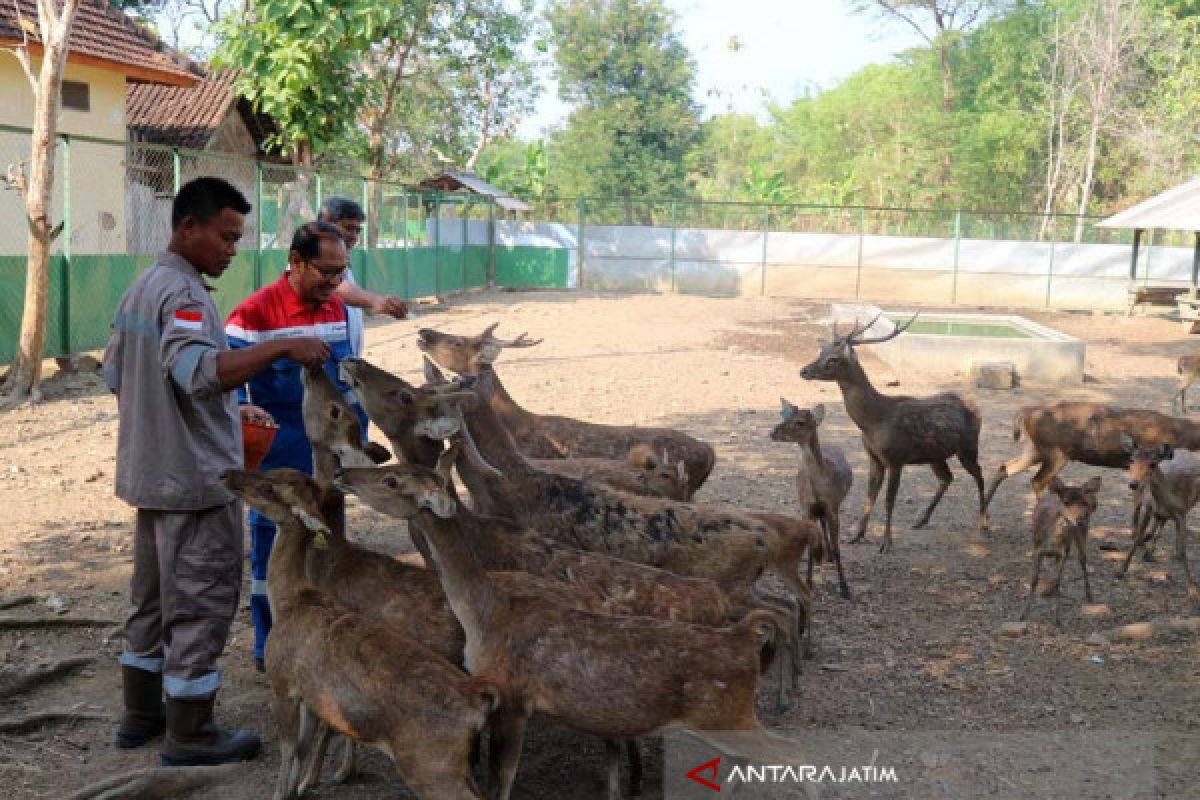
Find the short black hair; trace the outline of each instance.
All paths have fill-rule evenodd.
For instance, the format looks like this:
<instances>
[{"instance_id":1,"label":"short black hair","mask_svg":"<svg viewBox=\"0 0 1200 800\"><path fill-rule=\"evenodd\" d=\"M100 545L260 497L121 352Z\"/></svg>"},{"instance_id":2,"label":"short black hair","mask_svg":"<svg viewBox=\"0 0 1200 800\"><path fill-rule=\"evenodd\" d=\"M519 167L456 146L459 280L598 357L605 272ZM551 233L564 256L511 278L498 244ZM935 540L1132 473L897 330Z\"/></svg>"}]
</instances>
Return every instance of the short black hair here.
<instances>
[{"instance_id":1,"label":"short black hair","mask_svg":"<svg viewBox=\"0 0 1200 800\"><path fill-rule=\"evenodd\" d=\"M331 196L324 201L319 217L321 221L334 223L344 220L365 220L366 216L362 206L354 200L340 196Z\"/></svg>"},{"instance_id":2,"label":"short black hair","mask_svg":"<svg viewBox=\"0 0 1200 800\"><path fill-rule=\"evenodd\" d=\"M171 219L172 229L176 229L189 216L200 222L207 222L214 218L224 209L229 208L244 215L251 211L252 207L240 190L222 178L211 176L204 176L192 180L181 186L173 202Z\"/></svg>"},{"instance_id":3,"label":"short black hair","mask_svg":"<svg viewBox=\"0 0 1200 800\"><path fill-rule=\"evenodd\" d=\"M315 259L319 253L320 241L329 240L344 242L344 237L341 231L334 225L321 221L305 223L296 229L293 235L290 250L305 259Z\"/></svg>"}]
</instances>

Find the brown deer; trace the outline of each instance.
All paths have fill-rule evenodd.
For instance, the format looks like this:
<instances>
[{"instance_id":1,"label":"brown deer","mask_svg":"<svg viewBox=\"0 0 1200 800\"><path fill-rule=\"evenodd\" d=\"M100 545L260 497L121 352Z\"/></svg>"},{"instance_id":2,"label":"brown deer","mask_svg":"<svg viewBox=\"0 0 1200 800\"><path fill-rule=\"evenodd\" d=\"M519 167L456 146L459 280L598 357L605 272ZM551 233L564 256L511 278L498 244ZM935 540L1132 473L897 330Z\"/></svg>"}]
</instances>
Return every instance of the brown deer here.
<instances>
[{"instance_id":1,"label":"brown deer","mask_svg":"<svg viewBox=\"0 0 1200 800\"><path fill-rule=\"evenodd\" d=\"M598 484L549 473L532 467L518 449L490 403L492 375L484 373L473 390L480 398L466 414L465 456L458 459L459 474L470 491L473 503L482 513L508 517L560 543L664 569L677 574L714 580L729 596L740 613L767 603L778 608L781 601L765 598L753 587L763 572L773 572L796 597L795 637L790 640L794 675L799 669L798 655L803 633L810 629L811 595L799 574L800 563L810 547L820 547L820 530L815 524L783 515L747 512L734 508L684 503L629 494Z\"/></svg>"},{"instance_id":2,"label":"brown deer","mask_svg":"<svg viewBox=\"0 0 1200 800\"><path fill-rule=\"evenodd\" d=\"M1143 409L1126 409L1093 402L1060 401L1022 408L1014 418L1013 439L1023 441L1023 449L1019 455L998 468L987 491L984 504L986 510L1000 484L1007 478L1035 466L1039 467L1032 480L1035 495L1040 497L1053 479L1070 461L1077 461L1091 466L1124 469L1130 466L1130 452L1123 442L1123 436L1136 437L1141 445L1151 447L1169 444L1174 448L1192 450L1200 447L1200 423Z\"/></svg>"},{"instance_id":3,"label":"brown deer","mask_svg":"<svg viewBox=\"0 0 1200 800\"><path fill-rule=\"evenodd\" d=\"M840 509L853 483L853 473L843 451L838 447L820 444L818 429L825 416L824 404L818 404L810 410L797 408L782 397L781 421L769 434L773 441L799 443L801 460L796 480L798 502L809 518L820 525L824 542L823 550L832 557L837 569L840 593L846 598L850 598L850 591L844 574L840 553ZM815 549L811 549L808 564L808 581L811 588Z\"/></svg>"},{"instance_id":4,"label":"brown deer","mask_svg":"<svg viewBox=\"0 0 1200 800\"><path fill-rule=\"evenodd\" d=\"M1033 564L1029 591L1021 619L1028 619L1043 560L1049 557L1057 562L1053 581L1043 592L1043 596L1056 595L1054 615L1055 624L1060 625L1061 592L1060 587L1063 570L1073 547L1080 564L1087 602L1094 602L1089 580L1086 557L1086 544L1091 514L1095 512L1098 505L1096 496L1101 483L1100 476L1088 480L1081 488L1064 485L1056 478L1038 501L1033 514Z\"/></svg>"},{"instance_id":5,"label":"brown deer","mask_svg":"<svg viewBox=\"0 0 1200 800\"><path fill-rule=\"evenodd\" d=\"M418 330L418 347L446 369L461 375L494 374L495 391L490 398L494 409L513 436L521 452L530 458L549 459L584 457L623 460L632 448L640 444L648 445L655 452L667 451L673 458L685 464L691 494L701 487L715 464L715 452L711 446L684 433L670 429L596 424L561 416L535 414L519 406L508 393L495 374L493 364L504 348L531 347L542 341L529 339L523 334L511 341L501 340L492 335L498 324L493 324L475 337L458 336L427 329Z\"/></svg>"},{"instance_id":6,"label":"brown deer","mask_svg":"<svg viewBox=\"0 0 1200 800\"><path fill-rule=\"evenodd\" d=\"M489 721L493 747L492 767L500 800L509 800L527 720L539 712L581 731L610 740L629 739L676 727L695 731L712 744L749 757L783 758L793 763L799 754L792 743L768 733L757 719L755 700L759 677L783 628L776 614L756 610L733 627L715 628L644 618L625 618L581 612L538 592L517 593L505 588L481 567L455 516L446 518L421 507L420 497L450 485L450 467L457 457L456 446L443 455L436 472L417 466L395 466L387 471L406 488L407 502L390 492L385 503L424 527L448 599L467 635L466 665L475 677L502 687L501 706ZM375 485L373 470L346 469L340 481L346 490L368 496Z\"/></svg>"},{"instance_id":7,"label":"brown deer","mask_svg":"<svg viewBox=\"0 0 1200 800\"><path fill-rule=\"evenodd\" d=\"M692 492L688 479L686 463L681 460L672 463L667 452L655 453L649 445L639 444L631 449L625 461L597 458L529 459L531 464L540 469L567 477L599 481L613 488L645 496L662 497L683 502L690 501Z\"/></svg>"},{"instance_id":8,"label":"brown deer","mask_svg":"<svg viewBox=\"0 0 1200 800\"><path fill-rule=\"evenodd\" d=\"M1179 377L1178 400L1178 412L1182 415L1186 415L1187 411L1186 398L1186 392L1200 377L1200 354L1188 354L1180 357L1177 362L1177 373Z\"/></svg>"},{"instance_id":9,"label":"brown deer","mask_svg":"<svg viewBox=\"0 0 1200 800\"><path fill-rule=\"evenodd\" d=\"M985 510L983 477L978 461L978 444L982 418L977 406L969 399L955 392L944 392L931 397L890 396L881 394L872 386L855 353L856 346L886 342L903 333L916 320L916 315L887 335L867 338L862 335L880 316L864 327L857 325L845 336L839 335L835 324L831 342L821 347L818 357L800 371L801 376L807 380L836 381L842 393L847 413L859 428L869 460L869 473L866 503L854 542L863 540L886 472L887 480L885 536L879 552L887 552L892 546L891 522L902 471L907 464L928 464L939 482L936 492L914 528L924 528L953 479L947 460L955 456L976 482L980 500L979 528L985 532L989 528Z\"/></svg>"},{"instance_id":10,"label":"brown deer","mask_svg":"<svg viewBox=\"0 0 1200 800\"><path fill-rule=\"evenodd\" d=\"M275 800L295 797L305 753L299 737L300 705L341 735L380 749L390 757L408 786L421 798L482 799L467 767L472 745L500 698L500 688L481 677L469 678L445 659L386 624L342 608L308 581L304 564L310 549L323 549L331 532L320 517L319 488L312 479L295 470L273 470L265 474L234 470L222 476L224 486L278 524L278 534L268 568L268 590L276 620L266 649L266 665L280 731L282 758ZM444 493L428 492L415 501L444 514L449 499Z\"/></svg>"},{"instance_id":11,"label":"brown deer","mask_svg":"<svg viewBox=\"0 0 1200 800\"><path fill-rule=\"evenodd\" d=\"M1188 599L1194 602L1200 599L1200 593L1187 561L1187 514L1200 500L1200 468L1191 457L1182 460L1165 472L1163 468L1164 462L1171 462L1176 454L1171 444L1148 445L1125 434L1121 439L1129 460L1130 488L1138 491L1144 488L1149 490L1159 513L1168 515L1174 523L1176 538L1176 559L1181 562L1185 575ZM1142 541L1142 533L1138 532L1117 577L1124 577L1134 551Z\"/></svg>"}]
</instances>

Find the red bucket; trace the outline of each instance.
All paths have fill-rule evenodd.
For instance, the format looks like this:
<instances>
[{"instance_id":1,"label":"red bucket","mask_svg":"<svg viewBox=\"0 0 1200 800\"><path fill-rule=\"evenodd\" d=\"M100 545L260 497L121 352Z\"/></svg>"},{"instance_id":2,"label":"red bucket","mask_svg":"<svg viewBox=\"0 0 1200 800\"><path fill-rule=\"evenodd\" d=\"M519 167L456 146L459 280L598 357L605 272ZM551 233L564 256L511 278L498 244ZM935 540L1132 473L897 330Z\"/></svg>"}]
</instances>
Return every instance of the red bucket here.
<instances>
[{"instance_id":1,"label":"red bucket","mask_svg":"<svg viewBox=\"0 0 1200 800\"><path fill-rule=\"evenodd\" d=\"M258 469L269 450L279 427L272 425L267 425L242 419L242 426L244 457L244 469L253 471Z\"/></svg>"}]
</instances>

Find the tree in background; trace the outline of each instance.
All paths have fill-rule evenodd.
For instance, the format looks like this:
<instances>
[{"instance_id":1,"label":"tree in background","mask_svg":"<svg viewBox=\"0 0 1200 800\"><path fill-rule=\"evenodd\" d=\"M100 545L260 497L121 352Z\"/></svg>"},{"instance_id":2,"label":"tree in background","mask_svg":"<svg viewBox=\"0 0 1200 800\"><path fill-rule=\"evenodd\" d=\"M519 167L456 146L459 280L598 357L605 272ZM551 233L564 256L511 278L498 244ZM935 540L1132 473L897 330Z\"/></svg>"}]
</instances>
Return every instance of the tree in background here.
<instances>
[{"instance_id":1,"label":"tree in background","mask_svg":"<svg viewBox=\"0 0 1200 800\"><path fill-rule=\"evenodd\" d=\"M21 195L24 202L28 227L27 247L28 259L22 320L16 353L0 391L0 405L9 406L38 399L36 386L40 379L44 353L49 283L49 264L52 241L62 230L52 225L51 202L54 180L54 161L61 86L68 53L68 42L79 0L37 0L37 21L18 16L23 38L22 44L0 48L12 54L20 64L29 84L34 100L34 110L28 175L25 162L10 164L0 182ZM40 60L35 61L35 51L40 51Z\"/></svg>"},{"instance_id":2,"label":"tree in background","mask_svg":"<svg viewBox=\"0 0 1200 800\"><path fill-rule=\"evenodd\" d=\"M699 110L694 100L695 67L676 27L676 16L659 0L554 0L546 11L561 97L573 106L565 128L552 136L555 187L560 195L625 198L626 218L632 217L632 199L681 195L688 191L686 157L699 138Z\"/></svg>"}]
</instances>

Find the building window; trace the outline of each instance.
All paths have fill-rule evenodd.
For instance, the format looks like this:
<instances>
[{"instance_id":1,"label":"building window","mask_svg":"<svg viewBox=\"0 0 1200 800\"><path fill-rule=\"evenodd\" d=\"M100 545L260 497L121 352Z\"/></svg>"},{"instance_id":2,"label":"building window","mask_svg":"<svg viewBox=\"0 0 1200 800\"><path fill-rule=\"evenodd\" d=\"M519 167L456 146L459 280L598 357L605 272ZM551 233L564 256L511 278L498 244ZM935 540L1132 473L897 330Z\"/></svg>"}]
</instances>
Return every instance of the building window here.
<instances>
[{"instance_id":1,"label":"building window","mask_svg":"<svg viewBox=\"0 0 1200 800\"><path fill-rule=\"evenodd\" d=\"M63 80L61 91L61 99L63 108L67 110L81 111L86 112L90 111L90 88L87 83Z\"/></svg>"}]
</instances>

